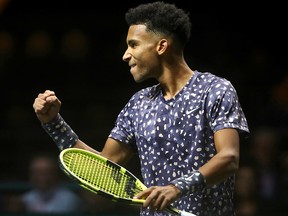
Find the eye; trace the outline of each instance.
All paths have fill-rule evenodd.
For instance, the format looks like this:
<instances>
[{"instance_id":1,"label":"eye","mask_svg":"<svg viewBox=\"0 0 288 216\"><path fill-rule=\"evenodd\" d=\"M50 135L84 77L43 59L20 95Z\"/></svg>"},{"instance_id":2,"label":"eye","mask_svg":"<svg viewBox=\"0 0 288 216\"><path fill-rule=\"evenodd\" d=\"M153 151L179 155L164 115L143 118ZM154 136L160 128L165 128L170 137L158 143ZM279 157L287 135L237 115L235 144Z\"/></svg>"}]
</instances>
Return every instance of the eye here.
<instances>
[{"instance_id":1,"label":"eye","mask_svg":"<svg viewBox=\"0 0 288 216\"><path fill-rule=\"evenodd\" d=\"M130 41L129 43L129 47L134 48L139 45L138 44L136 41Z\"/></svg>"}]
</instances>

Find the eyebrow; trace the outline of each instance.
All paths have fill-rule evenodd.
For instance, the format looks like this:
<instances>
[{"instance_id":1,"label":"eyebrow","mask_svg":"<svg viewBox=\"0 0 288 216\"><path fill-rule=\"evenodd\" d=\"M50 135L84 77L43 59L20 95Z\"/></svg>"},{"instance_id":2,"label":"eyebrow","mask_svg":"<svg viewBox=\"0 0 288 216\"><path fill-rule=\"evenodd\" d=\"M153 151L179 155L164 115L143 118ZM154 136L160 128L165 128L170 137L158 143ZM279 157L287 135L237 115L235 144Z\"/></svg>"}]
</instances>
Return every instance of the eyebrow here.
<instances>
[{"instance_id":1,"label":"eyebrow","mask_svg":"<svg viewBox=\"0 0 288 216\"><path fill-rule=\"evenodd\" d=\"M132 39L131 39L127 41L127 44L130 45L133 43L138 43L138 40Z\"/></svg>"}]
</instances>

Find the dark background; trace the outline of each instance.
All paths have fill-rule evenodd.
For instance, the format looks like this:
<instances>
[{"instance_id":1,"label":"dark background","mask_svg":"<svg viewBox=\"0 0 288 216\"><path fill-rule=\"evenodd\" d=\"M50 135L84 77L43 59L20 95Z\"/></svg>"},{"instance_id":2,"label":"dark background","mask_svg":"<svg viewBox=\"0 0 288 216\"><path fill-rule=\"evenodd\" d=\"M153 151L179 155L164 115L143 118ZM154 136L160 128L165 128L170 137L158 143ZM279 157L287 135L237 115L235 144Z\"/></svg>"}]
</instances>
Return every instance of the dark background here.
<instances>
[{"instance_id":1,"label":"dark background","mask_svg":"<svg viewBox=\"0 0 288 216\"><path fill-rule=\"evenodd\" d=\"M54 90L62 103L61 114L83 141L100 150L112 127L118 113L135 91L147 85L153 84L153 80L140 84L135 84L127 64L121 60L126 47L125 40L127 28L123 15L127 9L145 1L71 1L10 1L2 7L0 18L0 33L7 32L11 35L13 42L12 50L7 53L1 52L0 61L1 98L0 115L1 166L0 179L4 181L27 179L27 163L32 155L40 151L51 151L58 155L58 149L42 128L34 113L32 105L37 94L47 89ZM185 51L187 61L193 70L210 72L229 79L236 88L251 130L261 125L271 125L287 134L287 86L284 82L287 77L287 13L282 5L274 1L254 3L239 1L231 3L216 3L193 1L169 1L189 12L193 24L191 40ZM44 32L51 40L49 51L44 54L29 54L28 40L34 32ZM64 52L65 36L71 31L85 38L82 51L67 53L68 44Z\"/></svg>"}]
</instances>

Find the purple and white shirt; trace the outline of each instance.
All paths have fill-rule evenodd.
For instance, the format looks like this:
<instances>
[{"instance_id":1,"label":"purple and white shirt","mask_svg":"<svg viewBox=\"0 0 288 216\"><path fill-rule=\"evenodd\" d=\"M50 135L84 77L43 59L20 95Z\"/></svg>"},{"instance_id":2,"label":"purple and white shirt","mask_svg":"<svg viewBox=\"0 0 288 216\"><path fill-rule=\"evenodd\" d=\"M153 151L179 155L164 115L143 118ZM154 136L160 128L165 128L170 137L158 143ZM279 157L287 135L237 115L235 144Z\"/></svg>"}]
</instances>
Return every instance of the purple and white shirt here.
<instances>
[{"instance_id":1,"label":"purple and white shirt","mask_svg":"<svg viewBox=\"0 0 288 216\"><path fill-rule=\"evenodd\" d=\"M174 98L167 100L163 96L161 88L159 84L145 88L135 93L119 114L114 127L109 136L124 143L137 150L139 155L141 166L141 171L144 182L147 187L155 185L160 186L167 185L173 180L198 169L210 160L216 153L213 136L216 131L226 128L234 128L241 132L249 132L247 122L238 99L237 93L231 83L227 80L207 72L202 72L194 71L193 76L183 88ZM197 215L230 216L234 215L233 203L234 181L234 175L226 180L212 187L207 187L200 191L196 191L180 198L172 204L176 208L193 213ZM153 215L148 209L143 210L140 215ZM167 212L157 212L154 215L172 215Z\"/></svg>"}]
</instances>

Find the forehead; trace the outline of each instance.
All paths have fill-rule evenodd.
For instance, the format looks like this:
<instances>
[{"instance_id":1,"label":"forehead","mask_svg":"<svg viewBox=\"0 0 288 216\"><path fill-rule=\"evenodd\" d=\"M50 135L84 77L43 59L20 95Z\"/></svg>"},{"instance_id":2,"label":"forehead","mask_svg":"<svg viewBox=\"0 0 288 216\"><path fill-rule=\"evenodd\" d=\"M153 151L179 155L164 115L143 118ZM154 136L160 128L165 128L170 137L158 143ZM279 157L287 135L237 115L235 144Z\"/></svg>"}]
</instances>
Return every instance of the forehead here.
<instances>
[{"instance_id":1,"label":"forehead","mask_svg":"<svg viewBox=\"0 0 288 216\"><path fill-rule=\"evenodd\" d=\"M31 170L34 171L32 170L47 169L54 168L55 166L55 165L52 159L47 158L43 157L44 158L40 157L39 158L35 158L32 163L31 166Z\"/></svg>"},{"instance_id":2,"label":"forehead","mask_svg":"<svg viewBox=\"0 0 288 216\"><path fill-rule=\"evenodd\" d=\"M149 31L147 31L147 27L143 24L139 24L137 25L131 25L129 28L127 36L127 41L134 40L143 40L152 39L156 35Z\"/></svg>"}]
</instances>

